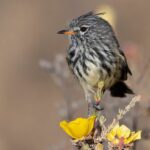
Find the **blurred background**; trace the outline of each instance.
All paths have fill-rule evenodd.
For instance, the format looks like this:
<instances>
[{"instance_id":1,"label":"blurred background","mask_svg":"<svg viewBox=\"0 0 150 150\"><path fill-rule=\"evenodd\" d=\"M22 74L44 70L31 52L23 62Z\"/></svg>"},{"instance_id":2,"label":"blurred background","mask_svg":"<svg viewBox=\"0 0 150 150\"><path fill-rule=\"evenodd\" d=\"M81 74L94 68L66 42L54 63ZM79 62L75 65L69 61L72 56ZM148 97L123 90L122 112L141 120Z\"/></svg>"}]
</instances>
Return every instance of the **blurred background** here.
<instances>
[{"instance_id":1,"label":"blurred background","mask_svg":"<svg viewBox=\"0 0 150 150\"><path fill-rule=\"evenodd\" d=\"M96 10L100 12L106 12L106 17L113 26L122 47L127 57L133 76L129 79L128 84L133 88L135 92L142 95L142 100L123 120L127 125L135 130L139 129L143 129L143 139L135 145L137 150L148 150L150 146L150 100L149 96L150 84L150 32L150 8L150 1L146 0L121 0L74 0L22 0L0 0L0 89L0 150L62 150L71 149L71 144L67 135L59 128L59 122L64 119L70 120L80 116L83 117L87 116L87 104L84 99L83 91L74 77L70 73L65 60L65 56L68 45L67 37L61 36L56 34L58 30L64 29L70 20L91 10ZM107 91L102 102L104 107L104 112L110 122L115 115L118 109L126 105L131 100L131 96L120 100L111 98Z\"/></svg>"}]
</instances>

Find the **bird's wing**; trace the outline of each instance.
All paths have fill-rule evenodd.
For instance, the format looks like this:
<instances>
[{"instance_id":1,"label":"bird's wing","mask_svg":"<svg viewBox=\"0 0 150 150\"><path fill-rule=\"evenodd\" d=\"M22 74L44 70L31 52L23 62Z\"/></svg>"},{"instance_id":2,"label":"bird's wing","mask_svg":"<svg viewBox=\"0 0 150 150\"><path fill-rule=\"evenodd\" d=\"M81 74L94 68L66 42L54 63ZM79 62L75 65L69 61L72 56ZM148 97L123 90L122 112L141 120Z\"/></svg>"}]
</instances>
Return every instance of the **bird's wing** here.
<instances>
[{"instance_id":1,"label":"bird's wing","mask_svg":"<svg viewBox=\"0 0 150 150\"><path fill-rule=\"evenodd\" d=\"M128 74L132 75L132 73L129 67L125 56L122 50L120 50L120 55L124 58L123 61L122 66L123 64L121 74L121 78L119 79L123 80L127 80L128 76Z\"/></svg>"}]
</instances>

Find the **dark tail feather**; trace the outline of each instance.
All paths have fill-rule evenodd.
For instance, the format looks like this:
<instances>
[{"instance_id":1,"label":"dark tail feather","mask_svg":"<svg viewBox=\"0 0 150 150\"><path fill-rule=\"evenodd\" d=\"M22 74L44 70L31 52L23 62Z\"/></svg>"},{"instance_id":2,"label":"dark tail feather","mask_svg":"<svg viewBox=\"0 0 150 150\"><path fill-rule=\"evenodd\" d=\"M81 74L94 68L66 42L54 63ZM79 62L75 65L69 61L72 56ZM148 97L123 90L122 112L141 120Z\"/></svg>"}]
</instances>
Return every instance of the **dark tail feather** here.
<instances>
[{"instance_id":1,"label":"dark tail feather","mask_svg":"<svg viewBox=\"0 0 150 150\"><path fill-rule=\"evenodd\" d=\"M120 81L121 82L118 82L111 87L110 90L112 96L117 97L126 97L126 94L134 94L134 93L125 83Z\"/></svg>"}]
</instances>

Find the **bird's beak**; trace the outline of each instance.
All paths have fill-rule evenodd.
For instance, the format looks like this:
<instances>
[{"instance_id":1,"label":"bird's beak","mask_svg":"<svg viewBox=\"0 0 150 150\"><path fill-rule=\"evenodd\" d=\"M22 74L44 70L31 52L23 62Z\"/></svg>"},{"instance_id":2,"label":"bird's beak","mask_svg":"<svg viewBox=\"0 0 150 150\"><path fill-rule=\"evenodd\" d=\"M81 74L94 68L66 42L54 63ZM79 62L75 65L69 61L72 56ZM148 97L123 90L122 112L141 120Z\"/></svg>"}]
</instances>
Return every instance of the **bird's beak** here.
<instances>
[{"instance_id":1,"label":"bird's beak","mask_svg":"<svg viewBox=\"0 0 150 150\"><path fill-rule=\"evenodd\" d=\"M66 30L62 30L57 32L59 34L71 35L74 35L76 33L74 31Z\"/></svg>"}]
</instances>

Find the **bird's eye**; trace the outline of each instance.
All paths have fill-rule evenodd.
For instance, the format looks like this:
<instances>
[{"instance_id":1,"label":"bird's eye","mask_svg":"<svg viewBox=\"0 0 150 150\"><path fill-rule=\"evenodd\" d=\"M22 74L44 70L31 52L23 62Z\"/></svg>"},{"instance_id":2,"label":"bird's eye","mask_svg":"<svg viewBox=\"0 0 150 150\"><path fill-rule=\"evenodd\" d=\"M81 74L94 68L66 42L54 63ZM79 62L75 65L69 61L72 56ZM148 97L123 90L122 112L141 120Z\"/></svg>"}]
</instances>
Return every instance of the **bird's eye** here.
<instances>
[{"instance_id":1,"label":"bird's eye","mask_svg":"<svg viewBox=\"0 0 150 150\"><path fill-rule=\"evenodd\" d=\"M82 32L84 32L89 28L84 26L80 28L81 33Z\"/></svg>"}]
</instances>

